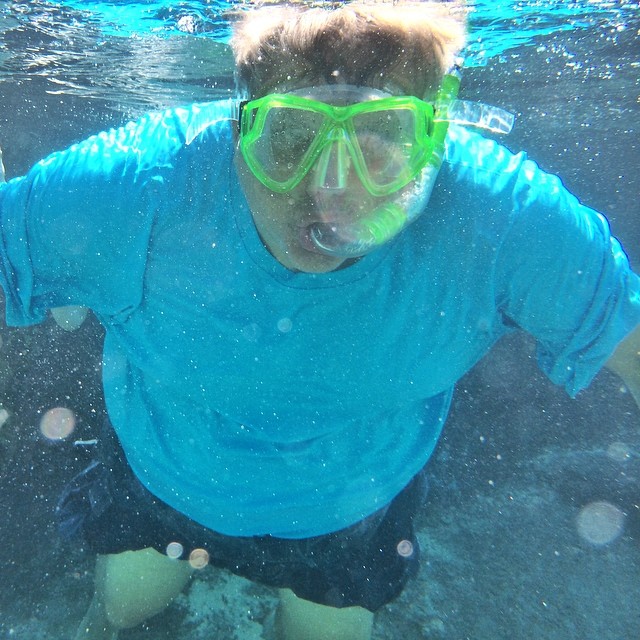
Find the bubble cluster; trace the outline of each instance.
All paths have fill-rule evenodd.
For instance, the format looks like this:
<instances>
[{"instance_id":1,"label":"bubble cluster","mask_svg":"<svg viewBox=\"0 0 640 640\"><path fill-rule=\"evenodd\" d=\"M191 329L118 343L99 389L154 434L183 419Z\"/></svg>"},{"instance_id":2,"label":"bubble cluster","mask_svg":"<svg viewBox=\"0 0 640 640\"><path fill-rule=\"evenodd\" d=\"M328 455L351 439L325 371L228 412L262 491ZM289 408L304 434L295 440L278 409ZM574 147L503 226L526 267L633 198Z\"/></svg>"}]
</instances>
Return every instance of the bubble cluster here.
<instances>
[{"instance_id":1,"label":"bubble cluster","mask_svg":"<svg viewBox=\"0 0 640 640\"><path fill-rule=\"evenodd\" d=\"M75 414L69 409L62 407L57 407L49 410L44 414L40 422L40 431L45 437L51 440L61 440L66 438L74 431L76 423Z\"/></svg>"},{"instance_id":2,"label":"bubble cluster","mask_svg":"<svg viewBox=\"0 0 640 640\"><path fill-rule=\"evenodd\" d=\"M184 15L178 19L176 27L183 32L192 34L196 33L197 29L197 22L194 16L190 15Z\"/></svg>"},{"instance_id":3,"label":"bubble cluster","mask_svg":"<svg viewBox=\"0 0 640 640\"><path fill-rule=\"evenodd\" d=\"M624 526L625 515L617 506L605 501L594 501L584 506L580 511L577 517L576 524L578 533L583 540L595 546L602 546L608 544L617 538L622 533Z\"/></svg>"},{"instance_id":4,"label":"bubble cluster","mask_svg":"<svg viewBox=\"0 0 640 640\"><path fill-rule=\"evenodd\" d=\"M184 551L184 548L182 544L178 542L172 542L167 545L166 550L166 554L169 558L174 559L179 559L182 555Z\"/></svg>"},{"instance_id":5,"label":"bubble cluster","mask_svg":"<svg viewBox=\"0 0 640 640\"><path fill-rule=\"evenodd\" d=\"M208 565L209 561L209 556L208 552L204 549L200 548L196 548L190 553L189 558L189 564L195 569L201 569Z\"/></svg>"}]
</instances>

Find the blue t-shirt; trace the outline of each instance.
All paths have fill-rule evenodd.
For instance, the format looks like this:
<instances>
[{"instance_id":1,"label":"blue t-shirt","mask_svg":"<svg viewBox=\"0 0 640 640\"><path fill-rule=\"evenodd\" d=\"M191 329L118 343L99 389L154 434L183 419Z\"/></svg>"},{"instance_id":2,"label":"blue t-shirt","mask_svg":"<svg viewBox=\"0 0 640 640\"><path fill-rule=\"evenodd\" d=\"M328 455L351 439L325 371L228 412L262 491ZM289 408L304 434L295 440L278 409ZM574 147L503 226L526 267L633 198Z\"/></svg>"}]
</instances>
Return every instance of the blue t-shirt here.
<instances>
[{"instance_id":1,"label":"blue t-shirt","mask_svg":"<svg viewBox=\"0 0 640 640\"><path fill-rule=\"evenodd\" d=\"M555 177L542 172L533 162L462 128L450 127L446 159L425 214L391 242L346 269L326 274L292 273L276 261L261 243L233 168L233 102L225 101L170 110L91 138L38 163L27 175L0 186L1 270L10 325L38 323L52 306L77 305L91 307L106 329L103 378L107 408L133 471L155 496L209 528L230 535L316 536L350 525L388 503L428 461L443 426L453 385L507 332L518 326L537 338L541 369L572 394L587 385L618 343L640 320L640 283L602 216L580 204Z\"/></svg>"}]
</instances>

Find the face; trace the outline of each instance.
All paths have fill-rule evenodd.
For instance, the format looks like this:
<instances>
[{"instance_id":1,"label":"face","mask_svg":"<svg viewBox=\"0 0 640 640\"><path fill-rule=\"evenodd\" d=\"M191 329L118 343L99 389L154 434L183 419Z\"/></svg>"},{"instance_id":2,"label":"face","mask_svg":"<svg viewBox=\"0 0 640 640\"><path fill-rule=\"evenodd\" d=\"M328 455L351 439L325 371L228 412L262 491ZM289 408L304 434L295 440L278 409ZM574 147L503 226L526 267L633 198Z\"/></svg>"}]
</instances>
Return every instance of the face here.
<instances>
[{"instance_id":1,"label":"face","mask_svg":"<svg viewBox=\"0 0 640 640\"><path fill-rule=\"evenodd\" d=\"M329 272L337 269L343 265L345 258L326 255L318 251L309 237L309 228L316 222L322 221L328 216L324 210L321 218L316 205L319 196L306 177L295 189L283 194L273 192L256 179L247 166L240 152L236 149L235 160L237 173L251 211L256 228L265 246L280 263L290 270L317 273ZM336 216L345 212L346 202L335 202Z\"/></svg>"},{"instance_id":2,"label":"face","mask_svg":"<svg viewBox=\"0 0 640 640\"><path fill-rule=\"evenodd\" d=\"M338 230L346 235L361 226L374 214L391 216L395 210L404 215L399 205L388 206L392 202L408 200L407 194L416 190L411 185L386 197L371 194L371 187L365 188L353 165L345 142L335 142L326 146L299 183L283 193L265 186L248 167L242 153L237 149L235 160L238 176L251 210L256 228L264 244L276 259L291 270L313 273L329 272L344 266L349 258L319 250L318 233L324 233L323 238L335 239ZM320 100L326 104L345 105L392 96L388 89L384 93L366 90L359 100L348 95L347 85L316 87L314 91L321 94ZM305 131L291 133L295 124L295 115L301 111L288 111L284 128L287 144L295 146L296 141L305 139ZM290 87L284 88L275 87L270 93L284 93L291 95L301 93ZM359 130L359 144L363 151L367 143ZM374 159L387 165L391 165L389 157ZM372 153L367 153L367 158L373 170ZM371 135L375 136L380 127L371 127ZM376 230L380 228L380 221L375 219ZM269 138L271 149L275 143L273 138ZM394 95L404 95L403 91L396 91Z\"/></svg>"}]
</instances>

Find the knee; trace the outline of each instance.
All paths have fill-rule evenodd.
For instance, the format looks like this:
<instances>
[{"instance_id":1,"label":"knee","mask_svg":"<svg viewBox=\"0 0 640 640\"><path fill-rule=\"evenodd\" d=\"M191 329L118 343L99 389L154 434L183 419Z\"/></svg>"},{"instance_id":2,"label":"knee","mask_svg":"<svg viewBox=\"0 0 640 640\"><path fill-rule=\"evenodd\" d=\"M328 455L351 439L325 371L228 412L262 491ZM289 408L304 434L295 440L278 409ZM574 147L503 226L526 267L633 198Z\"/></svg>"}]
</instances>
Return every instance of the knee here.
<instances>
[{"instance_id":1,"label":"knee","mask_svg":"<svg viewBox=\"0 0 640 640\"><path fill-rule=\"evenodd\" d=\"M340 609L322 605L299 598L291 591L287 589L280 592L280 601L277 618L277 630L279 640L370 640L373 626L373 613L361 607L349 607Z\"/></svg>"},{"instance_id":2,"label":"knee","mask_svg":"<svg viewBox=\"0 0 640 640\"><path fill-rule=\"evenodd\" d=\"M129 552L100 558L96 579L96 593L100 593L106 617L110 625L118 630L135 626L165 609L184 588L188 582L192 572L188 563L170 559L150 548L141 551Z\"/></svg>"}]
</instances>

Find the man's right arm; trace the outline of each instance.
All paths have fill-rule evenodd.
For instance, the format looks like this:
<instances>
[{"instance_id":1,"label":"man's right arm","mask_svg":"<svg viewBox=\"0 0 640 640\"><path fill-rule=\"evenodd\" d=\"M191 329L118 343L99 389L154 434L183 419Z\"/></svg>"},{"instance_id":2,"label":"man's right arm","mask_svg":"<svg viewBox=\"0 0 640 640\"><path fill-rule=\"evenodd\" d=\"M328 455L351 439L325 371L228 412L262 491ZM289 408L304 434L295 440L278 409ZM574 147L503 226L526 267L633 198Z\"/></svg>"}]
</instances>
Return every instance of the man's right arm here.
<instances>
[{"instance_id":1,"label":"man's right arm","mask_svg":"<svg viewBox=\"0 0 640 640\"><path fill-rule=\"evenodd\" d=\"M90 307L100 314L115 316L139 304L149 239L163 183L158 177L166 169L167 139L163 132L161 114L156 114L122 128L99 134L39 162L25 176L0 185L0 279L7 303L7 322L15 326L41 322L49 308L73 305Z\"/></svg>"}]
</instances>

